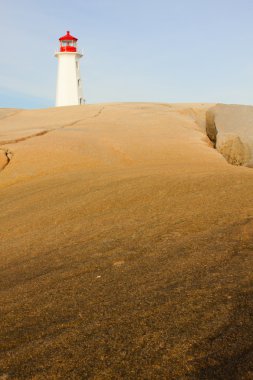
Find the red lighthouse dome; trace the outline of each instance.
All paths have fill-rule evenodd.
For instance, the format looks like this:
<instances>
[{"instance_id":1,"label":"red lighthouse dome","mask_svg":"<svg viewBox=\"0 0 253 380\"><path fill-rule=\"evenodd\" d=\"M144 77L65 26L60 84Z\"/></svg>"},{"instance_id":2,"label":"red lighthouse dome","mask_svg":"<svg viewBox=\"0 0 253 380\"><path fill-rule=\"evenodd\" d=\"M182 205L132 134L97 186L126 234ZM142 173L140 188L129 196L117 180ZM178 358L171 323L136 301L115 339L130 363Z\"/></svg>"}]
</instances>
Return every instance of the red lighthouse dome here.
<instances>
[{"instance_id":1,"label":"red lighthouse dome","mask_svg":"<svg viewBox=\"0 0 253 380\"><path fill-rule=\"evenodd\" d=\"M67 34L59 38L60 44L60 52L76 52L77 50L77 43L78 39L75 37L71 35L69 31L67 31Z\"/></svg>"}]
</instances>

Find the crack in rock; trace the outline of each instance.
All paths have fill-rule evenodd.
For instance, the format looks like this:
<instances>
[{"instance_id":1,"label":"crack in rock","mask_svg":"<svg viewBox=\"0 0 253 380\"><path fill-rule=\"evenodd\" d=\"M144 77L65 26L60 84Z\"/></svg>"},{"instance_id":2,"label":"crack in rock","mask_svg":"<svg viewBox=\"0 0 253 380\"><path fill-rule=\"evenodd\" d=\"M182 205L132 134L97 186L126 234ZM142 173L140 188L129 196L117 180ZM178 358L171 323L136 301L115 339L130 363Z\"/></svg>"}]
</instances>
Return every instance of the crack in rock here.
<instances>
[{"instance_id":1,"label":"crack in rock","mask_svg":"<svg viewBox=\"0 0 253 380\"><path fill-rule=\"evenodd\" d=\"M35 137L39 137L47 134L51 132L55 131L69 127L73 126L79 123L82 119L81 120L77 120L69 124L64 125L58 128L54 128L49 130L44 130L35 134L34 134L11 140L3 141L1 142L0 140L0 152L2 151L4 154L6 158L6 163L0 168L0 172L4 170L10 162L13 157L13 154L9 149L1 148L1 146L9 144L15 144Z\"/></svg>"},{"instance_id":2,"label":"crack in rock","mask_svg":"<svg viewBox=\"0 0 253 380\"><path fill-rule=\"evenodd\" d=\"M54 129L52 130L45 130L35 134L18 138L16 139L3 141L1 142L0 140L0 145L14 144L17 143L28 140L29 139L36 137L42 136L48 133L49 132L53 131Z\"/></svg>"},{"instance_id":3,"label":"crack in rock","mask_svg":"<svg viewBox=\"0 0 253 380\"><path fill-rule=\"evenodd\" d=\"M8 165L13 157L13 153L8 149L6 149L0 148L0 152L1 151L3 152L5 157L6 157L6 162L2 167L1 169L0 167L0 172L4 170Z\"/></svg>"},{"instance_id":4,"label":"crack in rock","mask_svg":"<svg viewBox=\"0 0 253 380\"><path fill-rule=\"evenodd\" d=\"M103 107L92 117L95 118L97 117L100 116L103 111L105 107Z\"/></svg>"},{"instance_id":5,"label":"crack in rock","mask_svg":"<svg viewBox=\"0 0 253 380\"><path fill-rule=\"evenodd\" d=\"M34 134L10 140L2 141L0 141L0 144L1 146L9 144L14 144L31 139L32 138L39 137L48 134L48 133L62 129L73 126L80 122L82 120L78 120L76 121L62 126L57 128L53 128L48 130L44 130Z\"/></svg>"}]
</instances>

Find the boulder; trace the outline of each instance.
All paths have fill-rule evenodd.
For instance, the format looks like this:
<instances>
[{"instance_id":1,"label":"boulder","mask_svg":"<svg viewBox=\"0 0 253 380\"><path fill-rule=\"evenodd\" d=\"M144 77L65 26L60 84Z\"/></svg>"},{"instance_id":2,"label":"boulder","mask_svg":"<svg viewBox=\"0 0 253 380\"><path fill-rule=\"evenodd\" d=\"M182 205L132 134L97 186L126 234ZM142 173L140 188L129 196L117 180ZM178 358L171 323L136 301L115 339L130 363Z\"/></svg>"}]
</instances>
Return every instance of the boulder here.
<instances>
[{"instance_id":1,"label":"boulder","mask_svg":"<svg viewBox=\"0 0 253 380\"><path fill-rule=\"evenodd\" d=\"M208 136L213 143L215 147L225 158L230 164L253 167L253 106L230 105L218 104L207 111L206 118L206 131Z\"/></svg>"}]
</instances>

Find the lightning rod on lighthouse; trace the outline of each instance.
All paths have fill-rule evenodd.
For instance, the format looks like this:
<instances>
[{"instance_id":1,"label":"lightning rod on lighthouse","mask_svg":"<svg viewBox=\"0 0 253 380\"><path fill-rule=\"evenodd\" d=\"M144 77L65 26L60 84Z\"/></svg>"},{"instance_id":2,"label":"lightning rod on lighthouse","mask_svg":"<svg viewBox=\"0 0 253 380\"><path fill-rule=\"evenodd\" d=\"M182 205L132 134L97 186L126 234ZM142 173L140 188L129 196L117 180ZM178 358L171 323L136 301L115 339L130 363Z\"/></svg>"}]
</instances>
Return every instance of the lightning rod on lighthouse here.
<instances>
[{"instance_id":1,"label":"lightning rod on lighthouse","mask_svg":"<svg viewBox=\"0 0 253 380\"><path fill-rule=\"evenodd\" d=\"M78 39L72 36L68 30L65 36L59 38L60 44L59 51L55 52L55 57L57 57L58 61L57 87L56 92L56 106L61 106L80 105L84 103L82 91L82 85L80 73L79 61L83 55L78 51L77 47L77 43Z\"/></svg>"}]
</instances>

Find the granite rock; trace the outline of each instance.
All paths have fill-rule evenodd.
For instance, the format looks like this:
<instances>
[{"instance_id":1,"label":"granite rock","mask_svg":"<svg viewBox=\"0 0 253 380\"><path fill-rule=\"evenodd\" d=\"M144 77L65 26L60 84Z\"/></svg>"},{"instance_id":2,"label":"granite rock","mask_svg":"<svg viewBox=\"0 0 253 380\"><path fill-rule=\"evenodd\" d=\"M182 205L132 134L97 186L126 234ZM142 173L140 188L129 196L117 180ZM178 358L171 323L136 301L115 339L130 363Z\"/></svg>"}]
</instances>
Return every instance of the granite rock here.
<instances>
[{"instance_id":1,"label":"granite rock","mask_svg":"<svg viewBox=\"0 0 253 380\"><path fill-rule=\"evenodd\" d=\"M228 162L234 165L253 167L253 106L230 105L218 104L207 111L206 120L206 130L208 136L216 148L225 158Z\"/></svg>"}]
</instances>

